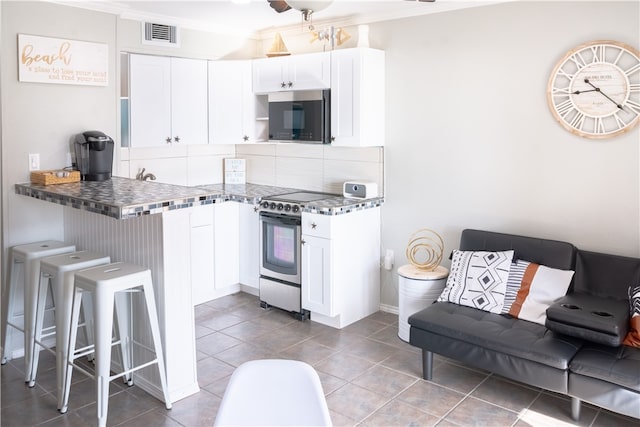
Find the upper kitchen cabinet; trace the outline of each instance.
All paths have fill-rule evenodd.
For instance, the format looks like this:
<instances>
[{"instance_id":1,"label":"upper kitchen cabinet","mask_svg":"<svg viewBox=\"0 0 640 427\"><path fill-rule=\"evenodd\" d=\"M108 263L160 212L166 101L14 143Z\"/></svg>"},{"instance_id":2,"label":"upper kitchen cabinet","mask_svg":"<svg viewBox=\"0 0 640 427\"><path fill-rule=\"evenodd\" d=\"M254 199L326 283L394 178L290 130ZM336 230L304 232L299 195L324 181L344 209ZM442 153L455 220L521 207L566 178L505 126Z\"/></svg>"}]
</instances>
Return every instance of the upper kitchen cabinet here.
<instances>
[{"instance_id":1,"label":"upper kitchen cabinet","mask_svg":"<svg viewBox=\"0 0 640 427\"><path fill-rule=\"evenodd\" d=\"M209 142L215 144L237 144L258 142L267 139L266 119L267 113L266 96L254 95L252 88L252 60L219 60L208 63L209 82Z\"/></svg>"},{"instance_id":2,"label":"upper kitchen cabinet","mask_svg":"<svg viewBox=\"0 0 640 427\"><path fill-rule=\"evenodd\" d=\"M366 48L354 48L331 51L331 120L332 146L383 146L385 138L385 56L384 51Z\"/></svg>"},{"instance_id":3,"label":"upper kitchen cabinet","mask_svg":"<svg viewBox=\"0 0 640 427\"><path fill-rule=\"evenodd\" d=\"M208 136L207 61L202 60L131 54L129 63L130 75L130 143L132 147L157 147L172 144L207 144Z\"/></svg>"},{"instance_id":4,"label":"upper kitchen cabinet","mask_svg":"<svg viewBox=\"0 0 640 427\"><path fill-rule=\"evenodd\" d=\"M330 52L323 52L290 56L257 59L253 61L253 92L259 94L282 91L328 89L331 85L330 59Z\"/></svg>"}]
</instances>

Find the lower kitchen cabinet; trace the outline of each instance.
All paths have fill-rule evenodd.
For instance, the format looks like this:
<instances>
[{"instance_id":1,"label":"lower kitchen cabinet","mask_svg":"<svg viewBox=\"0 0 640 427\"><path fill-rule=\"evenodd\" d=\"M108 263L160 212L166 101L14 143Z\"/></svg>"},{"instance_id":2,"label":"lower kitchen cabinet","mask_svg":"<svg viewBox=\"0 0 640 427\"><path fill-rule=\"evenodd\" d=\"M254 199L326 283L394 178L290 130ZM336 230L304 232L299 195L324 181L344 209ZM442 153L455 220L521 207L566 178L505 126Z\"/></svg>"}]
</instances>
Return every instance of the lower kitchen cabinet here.
<instances>
[{"instance_id":1,"label":"lower kitchen cabinet","mask_svg":"<svg viewBox=\"0 0 640 427\"><path fill-rule=\"evenodd\" d=\"M191 263L190 267L193 304L197 305L236 292L240 290L238 273L239 269L239 221L238 202L224 202L196 208L192 211L190 219L190 241Z\"/></svg>"},{"instance_id":2,"label":"lower kitchen cabinet","mask_svg":"<svg viewBox=\"0 0 640 427\"><path fill-rule=\"evenodd\" d=\"M260 263L259 213L254 204L238 203L239 209L239 281L244 291L257 295L259 291L259 261Z\"/></svg>"},{"instance_id":3,"label":"lower kitchen cabinet","mask_svg":"<svg viewBox=\"0 0 640 427\"><path fill-rule=\"evenodd\" d=\"M214 276L214 232L213 211L214 205L196 208L190 214L190 263L193 305L197 305L209 301L215 297Z\"/></svg>"},{"instance_id":4,"label":"lower kitchen cabinet","mask_svg":"<svg viewBox=\"0 0 640 427\"><path fill-rule=\"evenodd\" d=\"M302 258L301 262L302 280L302 308L311 311L311 320L337 328L342 328L378 311L380 302L380 208L373 208L336 216L302 213Z\"/></svg>"}]
</instances>

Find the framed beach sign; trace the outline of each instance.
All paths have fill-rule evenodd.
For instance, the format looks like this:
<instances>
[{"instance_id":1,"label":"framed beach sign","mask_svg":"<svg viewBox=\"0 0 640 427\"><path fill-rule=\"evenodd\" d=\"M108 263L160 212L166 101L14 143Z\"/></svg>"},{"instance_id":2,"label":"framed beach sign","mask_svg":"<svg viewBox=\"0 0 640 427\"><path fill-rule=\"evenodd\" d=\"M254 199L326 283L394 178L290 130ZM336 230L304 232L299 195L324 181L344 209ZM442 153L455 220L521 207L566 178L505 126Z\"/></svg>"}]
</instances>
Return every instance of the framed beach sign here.
<instances>
[{"instance_id":1,"label":"framed beach sign","mask_svg":"<svg viewBox=\"0 0 640 427\"><path fill-rule=\"evenodd\" d=\"M18 34L18 57L19 71L18 78L20 82L29 82L63 84L98 86L108 86L108 44L20 34Z\"/></svg>"}]
</instances>

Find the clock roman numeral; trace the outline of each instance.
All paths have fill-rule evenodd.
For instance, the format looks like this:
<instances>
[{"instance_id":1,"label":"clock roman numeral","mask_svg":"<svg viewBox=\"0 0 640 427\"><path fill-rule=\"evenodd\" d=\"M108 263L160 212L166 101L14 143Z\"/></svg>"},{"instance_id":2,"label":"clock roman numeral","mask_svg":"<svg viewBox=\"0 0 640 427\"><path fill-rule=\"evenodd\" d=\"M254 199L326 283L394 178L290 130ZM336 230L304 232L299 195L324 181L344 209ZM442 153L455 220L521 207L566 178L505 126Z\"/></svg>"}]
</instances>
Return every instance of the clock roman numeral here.
<instances>
[{"instance_id":1,"label":"clock roman numeral","mask_svg":"<svg viewBox=\"0 0 640 427\"><path fill-rule=\"evenodd\" d=\"M598 117L597 116L594 120L594 133L598 134L602 134L606 133L605 128L602 118Z\"/></svg>"},{"instance_id":2,"label":"clock roman numeral","mask_svg":"<svg viewBox=\"0 0 640 427\"><path fill-rule=\"evenodd\" d=\"M604 61L606 57L605 50L605 45L594 45L596 46L591 46L591 50L593 55L592 59L592 63L600 62Z\"/></svg>"},{"instance_id":3,"label":"clock roman numeral","mask_svg":"<svg viewBox=\"0 0 640 427\"><path fill-rule=\"evenodd\" d=\"M614 117L616 121L617 126L619 129L624 128L627 124L628 123L624 121L624 119L619 116L618 112L617 111L614 115Z\"/></svg>"},{"instance_id":4,"label":"clock roman numeral","mask_svg":"<svg viewBox=\"0 0 640 427\"><path fill-rule=\"evenodd\" d=\"M564 117L569 112L574 109L573 103L570 99L566 99L566 100L556 105L555 107L558 114Z\"/></svg>"},{"instance_id":5,"label":"clock roman numeral","mask_svg":"<svg viewBox=\"0 0 640 427\"><path fill-rule=\"evenodd\" d=\"M624 73L628 76L629 76L636 72L640 71L640 62L638 63L624 71Z\"/></svg>"},{"instance_id":6,"label":"clock roman numeral","mask_svg":"<svg viewBox=\"0 0 640 427\"><path fill-rule=\"evenodd\" d=\"M583 129L583 128L585 121L585 116L583 113L576 110L575 116L573 117L569 123L571 127L572 127L576 129Z\"/></svg>"},{"instance_id":7,"label":"clock roman numeral","mask_svg":"<svg viewBox=\"0 0 640 427\"><path fill-rule=\"evenodd\" d=\"M553 87L552 90L552 94L555 96L566 96L571 94L570 89L569 87Z\"/></svg>"},{"instance_id":8,"label":"clock roman numeral","mask_svg":"<svg viewBox=\"0 0 640 427\"><path fill-rule=\"evenodd\" d=\"M569 59L575 64L578 70L579 70L587 65L587 63L584 58L579 51L569 57Z\"/></svg>"},{"instance_id":9,"label":"clock roman numeral","mask_svg":"<svg viewBox=\"0 0 640 427\"><path fill-rule=\"evenodd\" d=\"M631 110L637 114L640 114L640 103L633 101L629 100L625 103L624 107L626 107L628 106Z\"/></svg>"}]
</instances>

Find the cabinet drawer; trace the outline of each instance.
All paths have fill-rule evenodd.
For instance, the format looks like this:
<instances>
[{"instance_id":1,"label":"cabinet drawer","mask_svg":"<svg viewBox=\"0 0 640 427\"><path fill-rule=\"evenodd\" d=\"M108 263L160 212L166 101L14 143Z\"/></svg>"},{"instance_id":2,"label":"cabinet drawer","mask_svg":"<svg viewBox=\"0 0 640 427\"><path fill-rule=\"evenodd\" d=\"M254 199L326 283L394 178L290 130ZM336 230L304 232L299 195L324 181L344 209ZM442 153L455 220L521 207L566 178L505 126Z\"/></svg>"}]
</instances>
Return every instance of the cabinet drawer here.
<instances>
[{"instance_id":1,"label":"cabinet drawer","mask_svg":"<svg viewBox=\"0 0 640 427\"><path fill-rule=\"evenodd\" d=\"M325 238L331 238L331 231L332 217L328 215L308 214L302 213L302 234Z\"/></svg>"}]
</instances>

